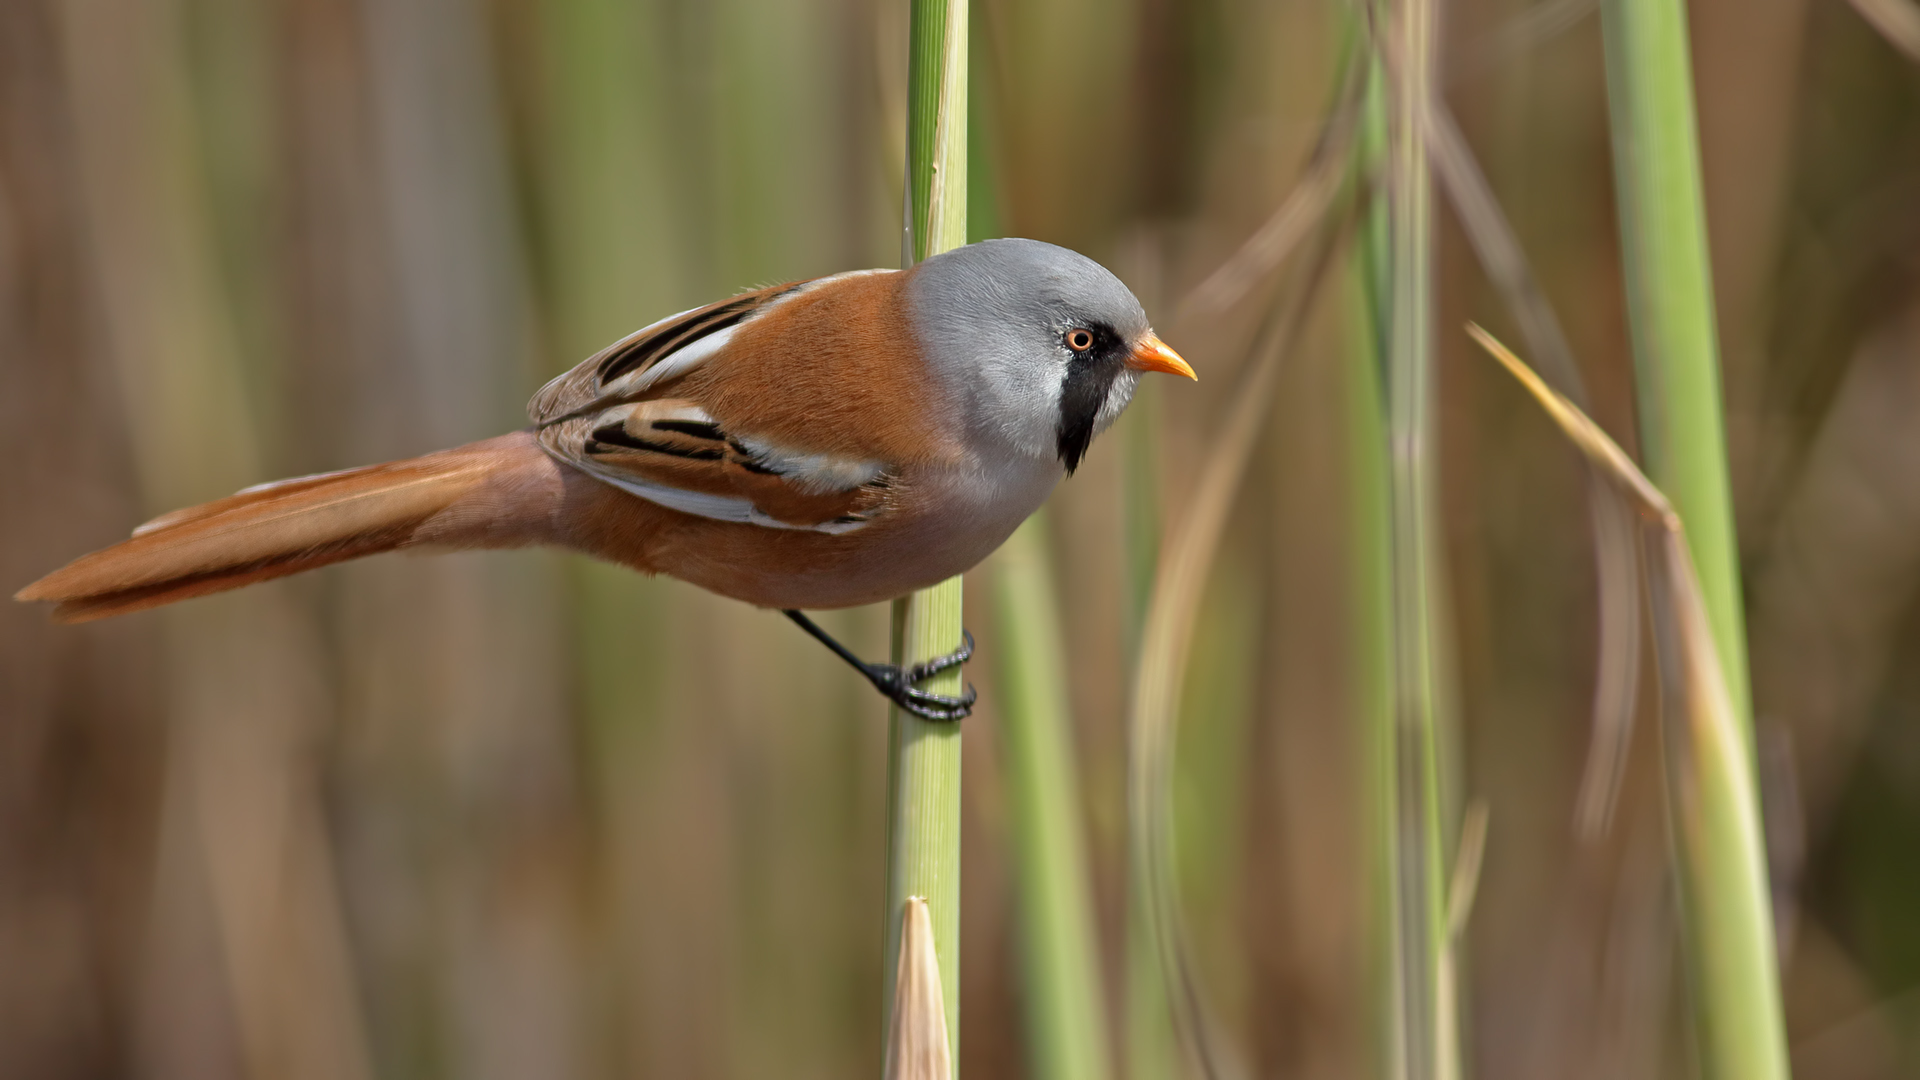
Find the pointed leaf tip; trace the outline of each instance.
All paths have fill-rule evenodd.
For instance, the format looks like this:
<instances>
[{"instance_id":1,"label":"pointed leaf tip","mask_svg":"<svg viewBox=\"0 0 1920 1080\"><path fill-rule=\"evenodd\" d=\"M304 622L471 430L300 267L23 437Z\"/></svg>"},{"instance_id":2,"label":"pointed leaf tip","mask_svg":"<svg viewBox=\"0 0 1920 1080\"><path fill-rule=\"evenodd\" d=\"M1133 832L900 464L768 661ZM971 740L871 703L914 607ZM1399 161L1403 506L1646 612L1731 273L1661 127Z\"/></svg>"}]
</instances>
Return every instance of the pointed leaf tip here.
<instances>
[{"instance_id":1,"label":"pointed leaf tip","mask_svg":"<svg viewBox=\"0 0 1920 1080\"><path fill-rule=\"evenodd\" d=\"M888 1034L884 1077L888 1080L951 1080L952 1070L943 994L930 910L924 898L910 896L904 904L895 992Z\"/></svg>"}]
</instances>

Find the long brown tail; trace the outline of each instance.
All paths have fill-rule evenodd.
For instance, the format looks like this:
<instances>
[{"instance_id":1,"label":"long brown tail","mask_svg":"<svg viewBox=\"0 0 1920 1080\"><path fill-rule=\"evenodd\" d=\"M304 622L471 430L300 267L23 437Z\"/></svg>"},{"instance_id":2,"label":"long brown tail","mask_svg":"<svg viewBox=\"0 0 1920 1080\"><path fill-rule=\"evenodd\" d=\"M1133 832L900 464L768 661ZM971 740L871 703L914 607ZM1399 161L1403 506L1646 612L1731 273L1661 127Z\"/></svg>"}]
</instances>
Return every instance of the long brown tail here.
<instances>
[{"instance_id":1,"label":"long brown tail","mask_svg":"<svg viewBox=\"0 0 1920 1080\"><path fill-rule=\"evenodd\" d=\"M15 600L54 602L57 621L79 622L132 612L406 546L429 544L451 547L512 547L547 540L548 511L560 494L558 466L540 450L529 433L519 432L422 457L264 485L220 500L166 514L137 528L130 539L80 558L17 592Z\"/></svg>"}]
</instances>

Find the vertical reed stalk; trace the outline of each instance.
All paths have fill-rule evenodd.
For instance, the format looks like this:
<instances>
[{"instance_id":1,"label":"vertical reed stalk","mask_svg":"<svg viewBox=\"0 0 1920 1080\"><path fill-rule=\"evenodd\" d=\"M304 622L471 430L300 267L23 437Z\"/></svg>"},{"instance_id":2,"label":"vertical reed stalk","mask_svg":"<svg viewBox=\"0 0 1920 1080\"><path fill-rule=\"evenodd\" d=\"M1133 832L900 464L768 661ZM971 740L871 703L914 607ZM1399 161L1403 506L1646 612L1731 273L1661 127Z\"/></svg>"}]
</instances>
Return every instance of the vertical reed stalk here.
<instances>
[{"instance_id":1,"label":"vertical reed stalk","mask_svg":"<svg viewBox=\"0 0 1920 1080\"><path fill-rule=\"evenodd\" d=\"M1079 779L1074 750L1064 643L1044 509L1028 520L999 550L992 565L996 633L995 666L1000 692L1000 742L1007 783L1007 831L1014 850L1014 912L1021 965L1021 996L1026 1025L1029 1074L1066 1080L1104 1080L1112 1073ZM990 78L982 78L983 93L970 103L968 236L976 240L998 236L1000 228L990 133L995 117Z\"/></svg>"},{"instance_id":2,"label":"vertical reed stalk","mask_svg":"<svg viewBox=\"0 0 1920 1080\"><path fill-rule=\"evenodd\" d=\"M1750 718L1749 687L1737 551L1725 446L1714 303L1696 133L1686 14L1681 0L1608 0L1602 8L1616 183L1638 391L1642 448L1652 478L1667 492L1684 521L1705 592L1716 643L1740 716Z\"/></svg>"},{"instance_id":3,"label":"vertical reed stalk","mask_svg":"<svg viewBox=\"0 0 1920 1080\"><path fill-rule=\"evenodd\" d=\"M1388 599L1391 615L1392 771L1387 822L1392 847L1393 1075L1422 1080L1457 1076L1456 1041L1444 1028L1446 920L1437 724L1438 578L1441 568L1436 498L1438 476L1434 426L1431 181L1423 128L1434 86L1436 12L1430 0L1399 0L1386 27L1387 91L1386 144L1388 196L1384 271L1372 276L1385 284Z\"/></svg>"},{"instance_id":4,"label":"vertical reed stalk","mask_svg":"<svg viewBox=\"0 0 1920 1080\"><path fill-rule=\"evenodd\" d=\"M1351 339L1344 383L1348 428L1347 453L1349 545L1349 682L1361 780L1359 817L1365 848L1367 1015L1372 1050L1370 1076L1395 1077L1403 1073L1394 942L1396 900L1393 795L1395 733L1391 547L1389 540L1390 503L1383 375L1388 297L1387 207L1376 200L1367 209L1351 269L1352 289ZM1352 175L1365 179L1384 158L1386 137L1383 74L1378 59L1371 61Z\"/></svg>"},{"instance_id":5,"label":"vertical reed stalk","mask_svg":"<svg viewBox=\"0 0 1920 1080\"><path fill-rule=\"evenodd\" d=\"M959 925L961 729L957 723L926 722L896 708L890 713L888 867L883 1001L892 1007L902 915L908 897L924 897L929 907L955 1073L959 1066ZM967 195L967 0L911 0L907 149L908 153L903 260L908 263L965 244ZM961 641L961 578L957 577L894 602L892 659L901 665L919 662L957 649ZM942 694L959 694L964 684L956 669L928 681L926 688Z\"/></svg>"},{"instance_id":6,"label":"vertical reed stalk","mask_svg":"<svg viewBox=\"0 0 1920 1080\"><path fill-rule=\"evenodd\" d=\"M1103 1080L1111 1074L1093 910L1089 894L1087 858L1081 830L1080 788L1073 751L1061 629L1049 565L1045 516L1037 513L1000 550L995 565L997 666L1002 702L1000 734L1007 767L1008 817L1015 858L1015 882L1031 1075L1062 1080Z\"/></svg>"},{"instance_id":7,"label":"vertical reed stalk","mask_svg":"<svg viewBox=\"0 0 1920 1080\"><path fill-rule=\"evenodd\" d=\"M1123 528L1125 567L1124 653L1129 670L1138 670L1144 627L1160 553L1161 500L1156 468L1159 452L1159 412L1156 391L1144 385L1114 432L1120 437L1123 468ZM1124 953L1124 1053L1128 1080L1165 1080L1178 1074L1177 1040L1170 1022L1167 973L1161 961L1151 922L1151 884L1142 859L1132 858L1128 865Z\"/></svg>"},{"instance_id":8,"label":"vertical reed stalk","mask_svg":"<svg viewBox=\"0 0 1920 1080\"><path fill-rule=\"evenodd\" d=\"M1711 747L1680 745L1667 764L1699 1046L1710 1077L1773 1080L1788 1074L1764 851L1740 837L1758 822L1745 639L1720 393L1714 308L1695 123L1686 14L1680 0L1609 0L1603 6L1603 28L1622 242L1636 366L1642 442L1653 480L1668 494L1685 530L1740 746L1732 777L1715 770Z\"/></svg>"}]
</instances>

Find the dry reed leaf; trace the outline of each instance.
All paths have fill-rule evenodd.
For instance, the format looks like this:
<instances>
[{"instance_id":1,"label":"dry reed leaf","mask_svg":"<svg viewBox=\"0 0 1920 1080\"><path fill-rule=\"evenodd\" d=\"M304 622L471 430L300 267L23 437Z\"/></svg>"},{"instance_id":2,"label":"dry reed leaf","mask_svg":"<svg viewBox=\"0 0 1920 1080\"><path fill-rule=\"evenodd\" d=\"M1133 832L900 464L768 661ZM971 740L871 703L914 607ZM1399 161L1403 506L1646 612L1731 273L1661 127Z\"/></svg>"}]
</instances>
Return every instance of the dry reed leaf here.
<instances>
[{"instance_id":1,"label":"dry reed leaf","mask_svg":"<svg viewBox=\"0 0 1920 1080\"><path fill-rule=\"evenodd\" d=\"M1177 319L1222 312L1242 297L1260 278L1280 264L1319 219L1337 191L1347 166L1343 153L1316 153L1298 182L1265 224L1248 238L1233 255L1180 302Z\"/></svg>"},{"instance_id":2,"label":"dry reed leaf","mask_svg":"<svg viewBox=\"0 0 1920 1080\"><path fill-rule=\"evenodd\" d=\"M1681 531L1680 520L1665 497L1606 433L1579 409L1555 390L1508 348L1477 324L1469 323L1467 329L1470 336L1493 356L1528 390L1584 456L1600 470L1602 476L1618 486L1654 524L1673 532Z\"/></svg>"},{"instance_id":3,"label":"dry reed leaf","mask_svg":"<svg viewBox=\"0 0 1920 1080\"><path fill-rule=\"evenodd\" d=\"M1629 510L1611 485L1590 476L1588 495L1599 594L1599 640L1589 748L1576 803L1575 832L1586 840L1604 835L1610 824L1631 740L1638 690L1641 649L1640 546ZM1424 134L1436 172L1485 271L1514 316L1531 350L1545 365L1562 394L1578 407L1585 408L1586 392L1573 352L1512 228L1444 101L1432 100L1425 115Z\"/></svg>"},{"instance_id":4,"label":"dry reed leaf","mask_svg":"<svg viewBox=\"0 0 1920 1080\"><path fill-rule=\"evenodd\" d=\"M888 1032L884 1074L885 1080L951 1080L952 1068L942 986L929 909L923 897L909 897L904 906L894 1000Z\"/></svg>"},{"instance_id":5,"label":"dry reed leaf","mask_svg":"<svg viewBox=\"0 0 1920 1080\"><path fill-rule=\"evenodd\" d=\"M1218 1036L1198 983L1178 901L1171 833L1174 727L1200 599L1252 450L1272 403L1281 360L1297 337L1318 287L1353 223L1351 208L1323 230L1323 240L1287 299L1269 317L1256 339L1255 356L1233 398L1233 407L1203 465L1194 495L1171 529L1156 570L1151 601L1144 623L1130 719L1128 795L1130 854L1143 870L1148 925L1171 984L1168 993L1177 1039L1200 1075L1211 1078L1246 1073Z\"/></svg>"},{"instance_id":6,"label":"dry reed leaf","mask_svg":"<svg viewBox=\"0 0 1920 1080\"><path fill-rule=\"evenodd\" d=\"M1573 28L1594 12L1599 7L1599 0L1547 0L1547 2L1533 5L1508 20L1498 33L1500 44L1507 49L1517 51L1539 45Z\"/></svg>"},{"instance_id":7,"label":"dry reed leaf","mask_svg":"<svg viewBox=\"0 0 1920 1080\"><path fill-rule=\"evenodd\" d=\"M1743 902L1696 919L1696 933L1717 937L1718 956L1702 945L1703 964L1718 966L1717 978L1738 967L1741 978L1773 970L1771 917L1766 913L1765 851L1750 750L1718 656L1703 595L1679 516L1665 497L1601 428L1549 387L1514 354L1480 327L1469 323L1468 332L1524 385L1584 455L1639 506L1653 533L1650 588L1659 669L1669 717L1678 717L1681 727L1670 729L1669 787L1682 848L1683 890L1716 887L1719 901L1736 894L1725 880L1711 881L1715 874L1736 875ZM1760 936L1738 941L1744 931Z\"/></svg>"},{"instance_id":8,"label":"dry reed leaf","mask_svg":"<svg viewBox=\"0 0 1920 1080\"><path fill-rule=\"evenodd\" d=\"M1357 123L1359 96L1364 86L1365 64L1350 61L1349 72L1300 178L1271 216L1226 261L1182 299L1176 309L1176 321L1223 311L1242 298L1261 278L1280 265L1323 216L1339 190L1349 164L1348 148Z\"/></svg>"},{"instance_id":9,"label":"dry reed leaf","mask_svg":"<svg viewBox=\"0 0 1920 1080\"><path fill-rule=\"evenodd\" d=\"M1591 841L1609 830L1620 790L1631 741L1639 688L1641 653L1641 548L1632 508L1613 487L1590 477L1589 510L1593 526L1598 580L1599 642L1589 747L1576 801L1575 822L1576 834Z\"/></svg>"},{"instance_id":10,"label":"dry reed leaf","mask_svg":"<svg viewBox=\"0 0 1920 1080\"><path fill-rule=\"evenodd\" d=\"M1449 884L1447 912L1450 936L1457 939L1463 933L1472 912L1480 880L1490 815L1489 806L1485 799L1477 797L1468 804L1464 814Z\"/></svg>"},{"instance_id":11,"label":"dry reed leaf","mask_svg":"<svg viewBox=\"0 0 1920 1080\"><path fill-rule=\"evenodd\" d=\"M1507 19L1480 40L1468 45L1450 66L1456 81L1464 74L1510 64L1517 55L1537 48L1576 27L1599 8L1599 0L1545 0L1528 6Z\"/></svg>"},{"instance_id":12,"label":"dry reed leaf","mask_svg":"<svg viewBox=\"0 0 1920 1080\"><path fill-rule=\"evenodd\" d=\"M1474 798L1466 808L1456 849L1449 885L1446 910L1448 930L1440 955L1442 976L1438 981L1439 1000L1437 1009L1440 1019L1438 1034L1442 1043L1438 1057L1443 1069L1442 1080L1457 1080L1461 1051L1459 1043L1459 994L1458 961L1462 939L1474 905L1481 874L1490 810L1485 798Z\"/></svg>"},{"instance_id":13,"label":"dry reed leaf","mask_svg":"<svg viewBox=\"0 0 1920 1080\"><path fill-rule=\"evenodd\" d=\"M1855 10L1891 44L1911 59L1920 62L1920 7L1908 0L1850 0Z\"/></svg>"},{"instance_id":14,"label":"dry reed leaf","mask_svg":"<svg viewBox=\"0 0 1920 1080\"><path fill-rule=\"evenodd\" d=\"M1536 360L1562 392L1577 404L1582 404L1586 391L1570 346L1532 272L1526 255L1465 138L1444 102L1432 101L1426 113L1423 132L1434 169L1477 256L1492 283L1501 292Z\"/></svg>"}]
</instances>

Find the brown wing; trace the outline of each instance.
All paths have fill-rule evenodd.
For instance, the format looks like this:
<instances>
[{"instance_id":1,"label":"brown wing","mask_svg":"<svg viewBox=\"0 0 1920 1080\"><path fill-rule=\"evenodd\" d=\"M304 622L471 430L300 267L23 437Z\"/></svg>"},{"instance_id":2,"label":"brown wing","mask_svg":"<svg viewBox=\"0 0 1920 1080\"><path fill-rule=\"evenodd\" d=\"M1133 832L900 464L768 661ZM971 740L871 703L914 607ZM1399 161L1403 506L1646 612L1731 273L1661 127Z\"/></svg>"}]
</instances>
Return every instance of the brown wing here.
<instances>
[{"instance_id":1,"label":"brown wing","mask_svg":"<svg viewBox=\"0 0 1920 1080\"><path fill-rule=\"evenodd\" d=\"M694 349L805 286L806 280L748 291L722 301L674 315L636 331L579 364L542 387L529 402L528 412L535 425L545 425L623 401L636 399L659 382L658 369L669 357Z\"/></svg>"},{"instance_id":2,"label":"brown wing","mask_svg":"<svg viewBox=\"0 0 1920 1080\"><path fill-rule=\"evenodd\" d=\"M621 403L573 415L538 429L539 441L552 453L608 483L659 504L699 516L771 527L841 532L859 528L885 510L892 486L885 464L795 452L729 434L693 400L668 398Z\"/></svg>"},{"instance_id":3,"label":"brown wing","mask_svg":"<svg viewBox=\"0 0 1920 1080\"><path fill-rule=\"evenodd\" d=\"M544 387L528 406L541 444L549 452L612 485L659 504L699 516L772 527L840 532L856 529L885 509L890 486L885 462L858 460L765 442L748 432L728 431L698 400L669 396L685 374L720 357L735 328L806 288L807 281L755 290L660 321L610 346Z\"/></svg>"}]
</instances>

